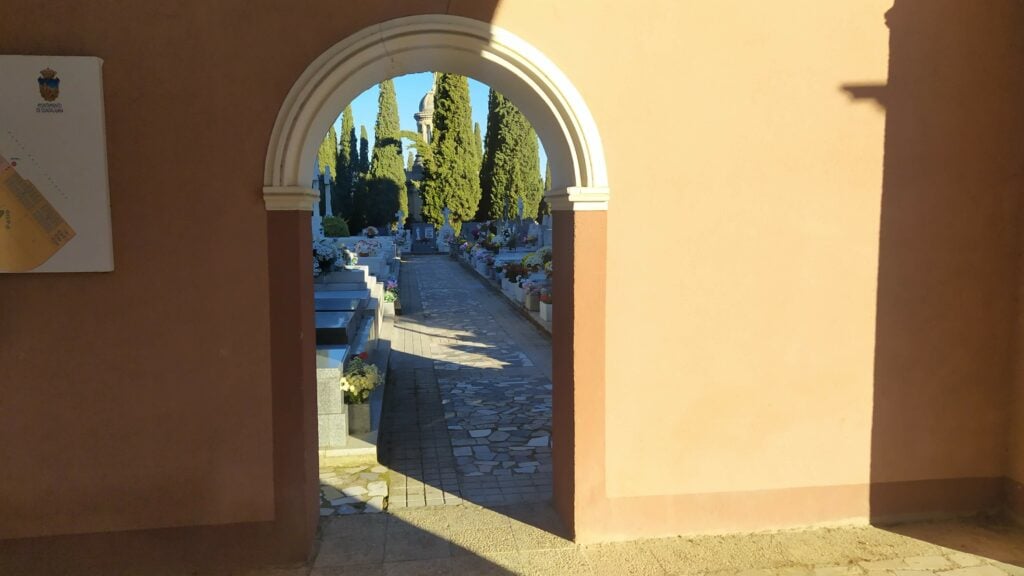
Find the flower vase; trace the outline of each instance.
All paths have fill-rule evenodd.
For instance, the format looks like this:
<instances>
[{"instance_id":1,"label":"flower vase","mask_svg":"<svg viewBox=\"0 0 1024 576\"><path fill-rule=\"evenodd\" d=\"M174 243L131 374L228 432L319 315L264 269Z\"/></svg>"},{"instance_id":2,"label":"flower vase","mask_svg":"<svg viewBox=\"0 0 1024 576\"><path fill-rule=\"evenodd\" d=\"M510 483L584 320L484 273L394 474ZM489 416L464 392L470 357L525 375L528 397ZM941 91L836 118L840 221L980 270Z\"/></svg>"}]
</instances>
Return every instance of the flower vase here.
<instances>
[{"instance_id":1,"label":"flower vase","mask_svg":"<svg viewBox=\"0 0 1024 576\"><path fill-rule=\"evenodd\" d=\"M390 302L386 301L383 304L383 313L385 317L391 317L395 316L395 302L393 301Z\"/></svg>"},{"instance_id":2,"label":"flower vase","mask_svg":"<svg viewBox=\"0 0 1024 576\"><path fill-rule=\"evenodd\" d=\"M370 412L370 404L367 402L356 404L346 404L348 419L348 434L351 436L369 433L371 425Z\"/></svg>"},{"instance_id":3,"label":"flower vase","mask_svg":"<svg viewBox=\"0 0 1024 576\"><path fill-rule=\"evenodd\" d=\"M534 291L530 291L525 294L524 301L524 305L528 311L539 311L539 294Z\"/></svg>"},{"instance_id":4,"label":"flower vase","mask_svg":"<svg viewBox=\"0 0 1024 576\"><path fill-rule=\"evenodd\" d=\"M547 322L551 322L552 316L552 304L544 302L539 302L539 310L540 316L542 320Z\"/></svg>"}]
</instances>

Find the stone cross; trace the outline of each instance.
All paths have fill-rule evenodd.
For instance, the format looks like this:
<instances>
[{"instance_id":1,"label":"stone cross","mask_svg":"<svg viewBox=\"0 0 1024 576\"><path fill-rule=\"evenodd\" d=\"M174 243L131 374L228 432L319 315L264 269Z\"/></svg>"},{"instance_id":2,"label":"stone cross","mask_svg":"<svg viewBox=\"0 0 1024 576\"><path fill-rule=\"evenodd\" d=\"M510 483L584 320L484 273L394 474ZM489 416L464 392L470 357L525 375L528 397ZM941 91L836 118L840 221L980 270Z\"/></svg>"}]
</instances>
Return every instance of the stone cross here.
<instances>
[{"instance_id":1,"label":"stone cross","mask_svg":"<svg viewBox=\"0 0 1024 576\"><path fill-rule=\"evenodd\" d=\"M442 211L444 219L444 222L443 227L450 227L449 217L450 217L451 210L446 206Z\"/></svg>"},{"instance_id":2,"label":"stone cross","mask_svg":"<svg viewBox=\"0 0 1024 576\"><path fill-rule=\"evenodd\" d=\"M332 199L332 193L335 184L334 180L331 176L331 169L328 165L325 169L325 184L324 188L325 200L325 214L328 216L333 216L331 201Z\"/></svg>"},{"instance_id":3,"label":"stone cross","mask_svg":"<svg viewBox=\"0 0 1024 576\"><path fill-rule=\"evenodd\" d=\"M324 238L322 220L319 210L319 205L314 204L312 212L312 231L314 242Z\"/></svg>"}]
</instances>

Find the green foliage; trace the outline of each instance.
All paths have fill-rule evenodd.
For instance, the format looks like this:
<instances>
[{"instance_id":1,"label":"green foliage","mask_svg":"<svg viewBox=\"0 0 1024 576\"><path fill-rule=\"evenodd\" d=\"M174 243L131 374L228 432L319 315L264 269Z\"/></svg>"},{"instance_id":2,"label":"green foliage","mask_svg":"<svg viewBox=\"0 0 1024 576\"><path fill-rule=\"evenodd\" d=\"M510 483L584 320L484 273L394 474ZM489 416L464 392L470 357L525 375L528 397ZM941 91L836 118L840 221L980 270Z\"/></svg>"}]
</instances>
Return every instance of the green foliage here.
<instances>
[{"instance_id":1,"label":"green foliage","mask_svg":"<svg viewBox=\"0 0 1024 576\"><path fill-rule=\"evenodd\" d=\"M500 121L498 115L499 95L493 88L489 90L488 99L487 128L480 171L480 181L482 194L475 220L480 221L495 219L491 214L495 211L492 205L493 197L492 193L494 174L494 153L497 147L497 139Z\"/></svg>"},{"instance_id":2,"label":"green foliage","mask_svg":"<svg viewBox=\"0 0 1024 576\"><path fill-rule=\"evenodd\" d=\"M517 217L518 201L522 197L524 204L523 218L536 218L541 203L543 182L540 175L539 142L534 130L522 113L506 98L492 89L489 96L488 123L484 156L481 166L481 186L483 195L476 219L511 219Z\"/></svg>"},{"instance_id":3,"label":"green foliage","mask_svg":"<svg viewBox=\"0 0 1024 576\"><path fill-rule=\"evenodd\" d=\"M444 222L442 211L447 206L452 212L451 223L457 234L461 227L461 222L472 220L476 212L480 199L479 166L479 149L474 138L469 94L468 79L461 75L441 73L437 78L434 113L434 132L432 145L432 160L428 165L423 190L424 201L423 214L425 220L440 225Z\"/></svg>"},{"instance_id":4,"label":"green foliage","mask_svg":"<svg viewBox=\"0 0 1024 576\"><path fill-rule=\"evenodd\" d=\"M414 165L415 156L414 152L410 150L407 155L406 164L406 168L405 166L406 171L411 171Z\"/></svg>"},{"instance_id":5,"label":"green foliage","mask_svg":"<svg viewBox=\"0 0 1024 576\"><path fill-rule=\"evenodd\" d=\"M337 162L336 185L332 199L332 204L335 214L351 219L353 208L353 192L355 180L357 157L356 139L353 118L351 107L347 106L344 110L342 117L342 122Z\"/></svg>"},{"instance_id":6,"label":"green foliage","mask_svg":"<svg viewBox=\"0 0 1024 576\"><path fill-rule=\"evenodd\" d=\"M368 402L370 394L380 381L380 375L376 365L365 363L361 357L357 356L351 359L346 366L340 384L346 404L358 404Z\"/></svg>"},{"instance_id":7,"label":"green foliage","mask_svg":"<svg viewBox=\"0 0 1024 576\"><path fill-rule=\"evenodd\" d=\"M483 152L483 148L481 136L481 132L479 123L474 123L474 151L475 151L478 163L482 160Z\"/></svg>"},{"instance_id":8,"label":"green foliage","mask_svg":"<svg viewBox=\"0 0 1024 576\"><path fill-rule=\"evenodd\" d=\"M416 153L422 158L425 163L429 161L432 157L432 147L423 139L422 135L414 131L404 130L400 132L401 137L411 141L410 147L415 149Z\"/></svg>"},{"instance_id":9,"label":"green foliage","mask_svg":"<svg viewBox=\"0 0 1024 576\"><path fill-rule=\"evenodd\" d=\"M325 136L318 150L318 159L321 173L325 173L328 166L332 176L336 174L337 165L336 167L338 149L337 138L337 134L332 123L329 130Z\"/></svg>"},{"instance_id":10,"label":"green foliage","mask_svg":"<svg viewBox=\"0 0 1024 576\"><path fill-rule=\"evenodd\" d=\"M322 141L318 150L318 161L320 174L327 174L328 168L332 177L336 174L337 146L337 135L333 125L333 123ZM321 215L326 215L326 195L322 194L320 198L320 211ZM332 204L332 211L334 207ZM327 180L325 175L325 181Z\"/></svg>"},{"instance_id":11,"label":"green foliage","mask_svg":"<svg viewBox=\"0 0 1024 576\"><path fill-rule=\"evenodd\" d=\"M322 223L324 231L324 235L328 237L347 237L351 235L349 229L348 224L344 218L336 216L328 216L323 219Z\"/></svg>"},{"instance_id":12,"label":"green foliage","mask_svg":"<svg viewBox=\"0 0 1024 576\"><path fill-rule=\"evenodd\" d=\"M348 219L350 230L358 232L362 230L368 226L367 215L369 207L369 191L365 177L361 175L356 175L353 190L353 207L351 215Z\"/></svg>"},{"instance_id":13,"label":"green foliage","mask_svg":"<svg viewBox=\"0 0 1024 576\"><path fill-rule=\"evenodd\" d=\"M371 225L383 226L392 220L396 211L401 210L408 215L408 205L406 193L401 137L397 101L392 80L386 80L380 84L379 105L375 128L375 139L370 167L367 177L367 184L369 192L369 204L366 218Z\"/></svg>"},{"instance_id":14,"label":"green foliage","mask_svg":"<svg viewBox=\"0 0 1024 576\"><path fill-rule=\"evenodd\" d=\"M545 176L543 186L544 193L551 190L551 176L550 161L546 165ZM542 197L538 211L538 215L546 215L551 214L550 207L544 198Z\"/></svg>"},{"instance_id":15,"label":"green foliage","mask_svg":"<svg viewBox=\"0 0 1024 576\"><path fill-rule=\"evenodd\" d=\"M359 153L359 159L358 172L364 175L368 172L370 163L369 159L368 138L367 131L365 125L361 125L360 128Z\"/></svg>"}]
</instances>

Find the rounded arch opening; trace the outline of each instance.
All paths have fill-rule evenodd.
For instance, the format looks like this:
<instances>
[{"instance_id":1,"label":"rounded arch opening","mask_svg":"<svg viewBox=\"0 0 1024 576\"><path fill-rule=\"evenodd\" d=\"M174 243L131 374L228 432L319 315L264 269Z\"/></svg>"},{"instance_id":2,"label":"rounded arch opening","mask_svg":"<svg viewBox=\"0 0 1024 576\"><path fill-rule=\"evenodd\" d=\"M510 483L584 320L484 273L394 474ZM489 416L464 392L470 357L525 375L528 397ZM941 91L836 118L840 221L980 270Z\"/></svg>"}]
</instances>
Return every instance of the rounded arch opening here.
<instances>
[{"instance_id":1,"label":"rounded arch opening","mask_svg":"<svg viewBox=\"0 0 1024 576\"><path fill-rule=\"evenodd\" d=\"M544 55L513 34L480 21L450 15L426 15L396 19L363 30L334 45L307 68L291 90L277 118L271 138L264 178L264 195L268 210L310 209L317 194L308 188L314 166L307 160L314 156L325 132L345 105L371 86L389 78L412 73L441 70L475 78L504 93L528 117L545 146L552 173L552 188L547 200L554 210L607 209L608 187L604 155L596 125L584 101L565 75Z\"/></svg>"},{"instance_id":2,"label":"rounded arch opening","mask_svg":"<svg viewBox=\"0 0 1024 576\"><path fill-rule=\"evenodd\" d=\"M543 142L552 174L552 189L544 195L555 216L554 233L555 268L554 295L558 303L552 318L553 393L552 438L555 507L565 523L575 533L578 493L587 496L603 494L603 413L604 361L605 334L606 218L609 196L605 157L595 121L578 91L551 61L523 40L488 23L449 15L422 15L391 20L359 31L330 48L305 69L290 91L275 121L266 158L263 195L268 214L271 334L272 339L274 404L281 407L275 418L275 475L281 503L309 535L316 526L316 400L313 341L301 335L313 333L313 290L309 264L311 233L309 216L320 196L311 186L316 152L325 132L346 104L367 88L386 79L411 73L439 70L475 78L503 93L525 114Z\"/></svg>"}]
</instances>

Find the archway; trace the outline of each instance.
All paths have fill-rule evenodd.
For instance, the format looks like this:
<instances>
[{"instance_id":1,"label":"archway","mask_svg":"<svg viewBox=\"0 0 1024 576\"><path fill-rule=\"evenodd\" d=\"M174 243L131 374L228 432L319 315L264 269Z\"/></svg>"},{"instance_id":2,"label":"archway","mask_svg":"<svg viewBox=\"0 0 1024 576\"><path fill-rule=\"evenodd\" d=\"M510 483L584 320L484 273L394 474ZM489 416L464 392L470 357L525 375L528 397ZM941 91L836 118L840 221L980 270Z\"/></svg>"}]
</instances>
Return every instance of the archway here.
<instances>
[{"instance_id":1,"label":"archway","mask_svg":"<svg viewBox=\"0 0 1024 576\"><path fill-rule=\"evenodd\" d=\"M313 375L312 279L308 269L310 239L309 214L318 199L318 192L308 187L313 174L312 158L327 128L347 102L372 85L394 76L439 69L476 78L506 94L529 118L546 147L552 174L552 190L545 196L555 216L555 298L558 303L553 320L554 382L552 436L555 505L567 527L574 529L576 492L600 489L604 479L576 473L583 462L603 463L605 264L605 214L608 204L608 185L603 151L596 125L580 94L552 62L520 38L481 21L446 15L427 15L396 19L363 30L338 43L310 64L290 91L278 115L268 149L263 192L268 215L269 262L271 285L272 358L275 411L275 472L277 491L295 485L293 494L279 494L280 514L292 514L305 526L316 525L316 399Z\"/></svg>"}]
</instances>

